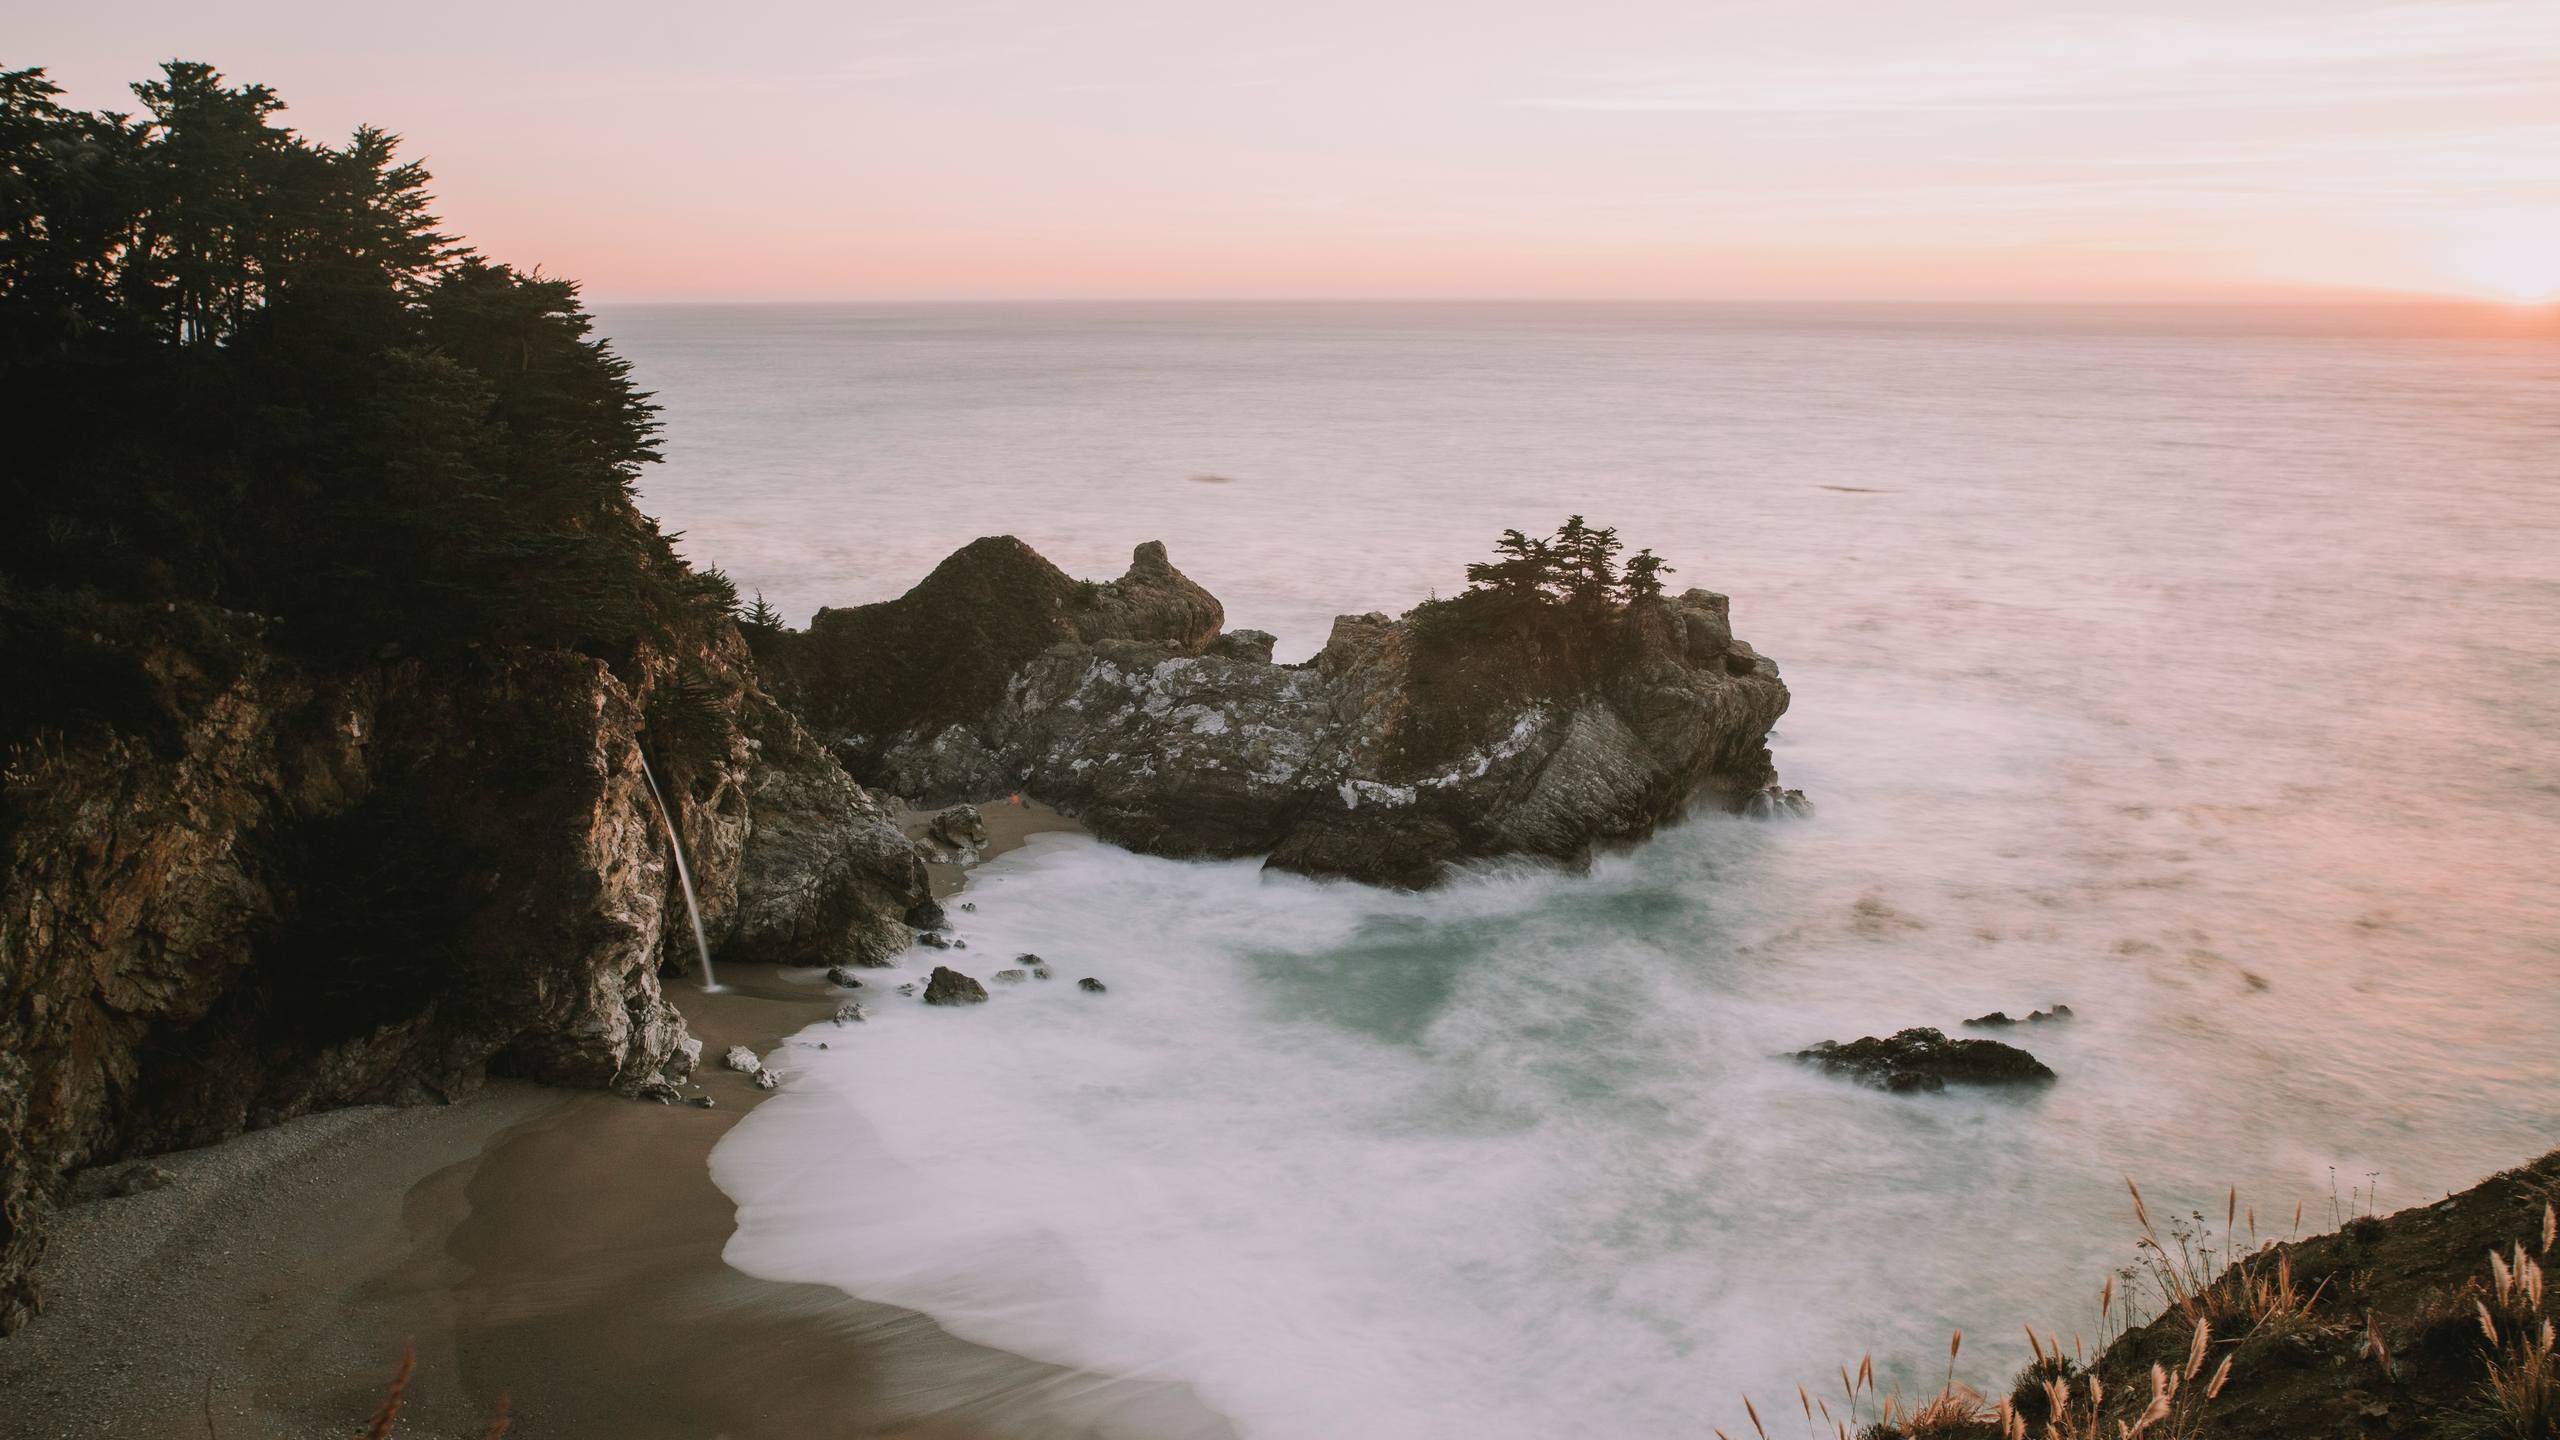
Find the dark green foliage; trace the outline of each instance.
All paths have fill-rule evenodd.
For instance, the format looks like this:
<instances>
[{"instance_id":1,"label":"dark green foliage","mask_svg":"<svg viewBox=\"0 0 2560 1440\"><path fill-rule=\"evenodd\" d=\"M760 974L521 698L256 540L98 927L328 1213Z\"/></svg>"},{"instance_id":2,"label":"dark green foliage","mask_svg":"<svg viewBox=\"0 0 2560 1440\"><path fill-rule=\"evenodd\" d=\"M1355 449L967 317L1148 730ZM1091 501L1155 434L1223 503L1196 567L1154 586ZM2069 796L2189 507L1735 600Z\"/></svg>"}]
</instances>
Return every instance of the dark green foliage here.
<instances>
[{"instance_id":1,"label":"dark green foliage","mask_svg":"<svg viewBox=\"0 0 2560 1440\"><path fill-rule=\"evenodd\" d=\"M770 634L777 633L784 629L784 621L780 612L770 605L759 591L752 603L739 613L738 618L740 624L750 630Z\"/></svg>"},{"instance_id":2,"label":"dark green foliage","mask_svg":"<svg viewBox=\"0 0 2560 1440\"><path fill-rule=\"evenodd\" d=\"M1559 574L1557 556L1547 540L1528 537L1516 529L1506 529L1494 548L1501 559L1468 565L1466 575L1471 587L1486 590L1510 599L1525 600L1539 597L1556 584Z\"/></svg>"},{"instance_id":3,"label":"dark green foliage","mask_svg":"<svg viewBox=\"0 0 2560 1440\"><path fill-rule=\"evenodd\" d=\"M282 102L263 86L232 86L207 65L176 61L136 90L139 116L65 109L39 70L0 71L0 429L10 449L0 477L0 568L22 593L93 591L106 603L203 601L280 618L274 639L305 654L349 658L506 644L580 649L621 665L643 641L729 610L737 597L724 576L690 574L658 529L629 505L637 468L657 457L655 409L581 309L575 284L480 259L437 230L421 167L397 160L397 138L368 127L337 147L313 143L278 123ZM12 671L51 644L19 624L0 633Z\"/></svg>"},{"instance_id":4,"label":"dark green foliage","mask_svg":"<svg viewBox=\"0 0 2560 1440\"><path fill-rule=\"evenodd\" d=\"M1616 559L1624 548L1614 527L1590 527L1579 514L1568 517L1551 538L1530 537L1516 529L1505 530L1494 546L1498 559L1468 565L1469 595L1489 595L1508 602L1560 601L1593 616L1602 615L1627 602L1661 595L1660 576L1673 571L1647 548L1628 560L1622 577Z\"/></svg>"},{"instance_id":5,"label":"dark green foliage","mask_svg":"<svg viewBox=\"0 0 2560 1440\"><path fill-rule=\"evenodd\" d=\"M1658 599L1666 567L1648 550L1637 552L1621 578L1615 558L1624 549L1613 527L1594 528L1574 514L1548 538L1506 529L1494 547L1497 559L1468 566L1469 590L1419 605L1408 615L1414 642L1411 682L1414 700L1401 731L1404 764L1419 772L1444 763L1489 738L1477 732L1488 716L1510 717L1526 704L1573 695L1599 683L1622 662L1632 641L1624 618L1629 605Z\"/></svg>"},{"instance_id":6,"label":"dark green foliage","mask_svg":"<svg viewBox=\"0 0 2560 1440\"><path fill-rule=\"evenodd\" d=\"M1639 551L1627 561L1620 586L1628 601L1655 598L1664 593L1661 576L1675 572L1648 548Z\"/></svg>"},{"instance_id":7,"label":"dark green foliage","mask_svg":"<svg viewBox=\"0 0 2560 1440\"><path fill-rule=\"evenodd\" d=\"M685 662L650 698L645 716L652 750L688 767L717 761L726 756L731 728L721 688L691 662Z\"/></svg>"}]
</instances>

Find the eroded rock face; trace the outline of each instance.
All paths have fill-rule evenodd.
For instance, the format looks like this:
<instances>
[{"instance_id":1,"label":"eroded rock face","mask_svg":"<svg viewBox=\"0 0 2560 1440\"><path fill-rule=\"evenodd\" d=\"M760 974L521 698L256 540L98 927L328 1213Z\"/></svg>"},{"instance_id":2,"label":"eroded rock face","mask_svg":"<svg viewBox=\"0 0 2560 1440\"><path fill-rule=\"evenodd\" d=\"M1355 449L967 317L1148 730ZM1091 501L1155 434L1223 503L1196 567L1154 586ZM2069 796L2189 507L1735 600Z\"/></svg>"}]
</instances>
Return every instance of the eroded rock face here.
<instances>
[{"instance_id":1,"label":"eroded rock face","mask_svg":"<svg viewBox=\"0 0 2560 1440\"><path fill-rule=\"evenodd\" d=\"M1830 1073L1892 1092L1923 1092L1943 1090L1947 1083L2016 1084L2053 1080L2054 1072L2028 1052L2000 1042L1977 1039L1951 1039L1935 1028L1919 1027L1901 1030L1891 1037L1867 1037L1846 1043L1825 1041L1794 1057Z\"/></svg>"},{"instance_id":2,"label":"eroded rock face","mask_svg":"<svg viewBox=\"0 0 2560 1440\"><path fill-rule=\"evenodd\" d=\"M822 613L810 631L758 639L765 671L864 782L935 805L1025 788L1122 846L1175 857L1265 855L1276 868L1410 887L1429 886L1465 859L1520 855L1579 865L1602 843L1636 840L1693 803L1776 814L1810 812L1779 790L1765 739L1789 701L1775 664L1732 637L1726 597L1701 590L1636 602L1594 624L1554 607L1425 606L1400 619L1377 614L1340 617L1324 650L1305 665L1276 665L1262 632L1217 633L1218 603L1172 567L1160 545L1141 546L1126 577L1107 586L1080 586L1013 539L973 541L897 602ZM864 694L857 674L909 690L898 700Z\"/></svg>"},{"instance_id":3,"label":"eroded rock face","mask_svg":"<svg viewBox=\"0 0 2560 1440\"><path fill-rule=\"evenodd\" d=\"M172 639L139 660L166 697L169 736L86 741L9 775L0 818L0 1333L24 1316L43 1213L64 1170L206 1143L334 1104L450 1098L492 1073L635 1093L691 1071L699 1054L679 1006L698 962L660 816L641 768L644 743L686 846L715 954L744 959L827 961L884 955L908 944L902 914L925 895L924 869L893 823L754 681L743 645L725 621L614 666L574 652L512 651L322 673L279 655L254 617L203 610L188 633L223 635L223 654Z\"/></svg>"}]
</instances>

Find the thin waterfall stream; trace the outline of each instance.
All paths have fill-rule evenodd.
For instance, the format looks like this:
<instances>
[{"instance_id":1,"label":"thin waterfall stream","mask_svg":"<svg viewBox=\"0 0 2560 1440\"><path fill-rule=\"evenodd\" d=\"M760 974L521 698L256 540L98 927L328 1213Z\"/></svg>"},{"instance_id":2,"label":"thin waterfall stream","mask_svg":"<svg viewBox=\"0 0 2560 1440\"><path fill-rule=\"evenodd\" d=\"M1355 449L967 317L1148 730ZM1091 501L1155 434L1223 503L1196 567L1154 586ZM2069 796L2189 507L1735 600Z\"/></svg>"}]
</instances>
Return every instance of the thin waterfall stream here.
<instances>
[{"instance_id":1,"label":"thin waterfall stream","mask_svg":"<svg viewBox=\"0 0 2560 1440\"><path fill-rule=\"evenodd\" d=\"M643 751L639 752L640 765L660 813L669 842L700 960L703 989L707 992L718 992L721 988L717 983L687 863L671 810L667 805Z\"/></svg>"}]
</instances>

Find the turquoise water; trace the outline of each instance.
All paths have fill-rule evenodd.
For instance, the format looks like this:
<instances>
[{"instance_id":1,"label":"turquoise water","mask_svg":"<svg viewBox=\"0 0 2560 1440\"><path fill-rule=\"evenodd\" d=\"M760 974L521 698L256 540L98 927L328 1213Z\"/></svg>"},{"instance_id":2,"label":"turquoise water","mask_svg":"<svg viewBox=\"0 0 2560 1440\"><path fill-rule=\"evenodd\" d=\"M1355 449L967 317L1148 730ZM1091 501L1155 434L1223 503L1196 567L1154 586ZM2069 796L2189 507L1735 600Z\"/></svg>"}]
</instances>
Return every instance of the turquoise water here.
<instances>
[{"instance_id":1,"label":"turquoise water","mask_svg":"<svg viewBox=\"0 0 2560 1440\"><path fill-rule=\"evenodd\" d=\"M1736 632L1781 662L1796 698L1775 745L1782 773L1823 807L1807 825L1701 819L1579 877L1496 869L1428 897L1393 896L1046 839L980 873L963 967L983 976L1024 950L1065 967L964 1014L884 1000L723 1144L714 1171L743 1207L732 1263L925 1309L962 1333L1052 1359L1189 1380L1251 1436L1696 1435L1870 1350L1925 1386L1961 1325L1968 1379L2005 1379L2020 1324L2088 1331L2102 1274L2132 1257L2122 1179L2139 1177L2157 1208L2213 1208L2235 1183L2267 1219L2428 1198L2560 1142L2560 719L2560 346L2336 318L1572 307L947 308L610 312L606 325L669 407L670 457L643 497L687 545L793 613L893 594L975 534L1017 532L1077 573L1110 574L1148 537L1292 656L1313 650L1333 612L1398 607L1454 580L1495 531L1584 511L1734 599ZM2063 1078L2037 1094L1889 1097L1822 1080L1772 1057L1810 1042L2062 1001L2081 1018L2023 1037Z\"/></svg>"}]
</instances>

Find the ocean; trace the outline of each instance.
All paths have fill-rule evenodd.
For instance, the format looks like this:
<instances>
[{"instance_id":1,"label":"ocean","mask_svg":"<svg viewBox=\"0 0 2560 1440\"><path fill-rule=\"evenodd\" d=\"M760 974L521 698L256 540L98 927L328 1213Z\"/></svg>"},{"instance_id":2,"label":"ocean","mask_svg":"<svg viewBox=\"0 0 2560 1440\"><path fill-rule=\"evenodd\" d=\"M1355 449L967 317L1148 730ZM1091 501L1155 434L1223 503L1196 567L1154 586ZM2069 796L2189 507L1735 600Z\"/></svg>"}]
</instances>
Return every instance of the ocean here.
<instances>
[{"instance_id":1,"label":"ocean","mask_svg":"<svg viewBox=\"0 0 2560 1440\"><path fill-rule=\"evenodd\" d=\"M1959 1327L1958 1378L2004 1393L2030 1326L2097 1342L2100 1283L2136 1259L2127 1178L2164 1214L2220 1230L2229 1186L2267 1237L2430 1200L2560 1141L2560 342L2407 312L1538 305L607 307L602 326L666 408L667 462L643 477L643 507L789 618L897 594L973 536L1015 533L1074 574L1108 578L1149 538L1292 660L1321 646L1332 617L1449 593L1498 532L1587 515L1732 600L1735 633L1780 663L1795 699L1772 744L1782 776L1820 807L1807 823L1699 817L1575 876L1497 865L1422 897L1133 855L1053 835L978 871L959 922L973 974L1035 951L1060 975L955 1013L880 997L871 1023L785 1057L792 1081L721 1144L713 1172L741 1207L731 1264L922 1310L958 1334L1045 1360L1187 1382L1251 1439L1697 1435L1826 1392L1866 1353L1909 1394L1934 1390ZM2060 1003L2074 1019L2011 1033L2061 1074L2035 1092L1885 1096L1780 1059L1806 1044Z\"/></svg>"}]
</instances>

